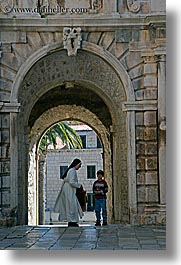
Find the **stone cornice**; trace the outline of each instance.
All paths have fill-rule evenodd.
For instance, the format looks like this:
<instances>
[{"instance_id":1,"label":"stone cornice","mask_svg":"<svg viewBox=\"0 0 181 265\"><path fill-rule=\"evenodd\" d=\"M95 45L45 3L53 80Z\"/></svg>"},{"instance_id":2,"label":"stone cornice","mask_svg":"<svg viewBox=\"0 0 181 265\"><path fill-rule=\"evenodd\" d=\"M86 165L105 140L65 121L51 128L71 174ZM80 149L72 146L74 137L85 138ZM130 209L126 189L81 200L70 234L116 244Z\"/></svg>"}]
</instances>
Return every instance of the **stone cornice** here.
<instances>
[{"instance_id":1,"label":"stone cornice","mask_svg":"<svg viewBox=\"0 0 181 265\"><path fill-rule=\"evenodd\" d=\"M130 16L132 17L124 16L126 17L120 15L120 17L112 15L111 17L110 15L98 16L96 18L96 15L92 16L91 15L86 17L85 16L79 17L63 17L53 16L45 18L29 17L17 17L16 19L10 18L0 18L0 24L3 32L8 30L13 31L19 29L23 29L28 31L32 31L34 27L38 30L46 31L59 30L64 27L81 27L83 31L85 27L86 28L96 28L96 31L101 30L109 31L109 30L125 28L132 28L143 27L155 24L160 25L166 24L166 15L160 14L156 16Z\"/></svg>"},{"instance_id":2,"label":"stone cornice","mask_svg":"<svg viewBox=\"0 0 181 265\"><path fill-rule=\"evenodd\" d=\"M8 103L0 102L0 112L4 112L8 113L6 112L10 113L15 112L19 112L20 107L20 103L14 103L16 102Z\"/></svg>"},{"instance_id":3,"label":"stone cornice","mask_svg":"<svg viewBox=\"0 0 181 265\"><path fill-rule=\"evenodd\" d=\"M142 101L128 102L124 102L122 106L122 110L125 111L141 111L156 110L158 109L157 105L157 101L155 100L146 100Z\"/></svg>"}]
</instances>

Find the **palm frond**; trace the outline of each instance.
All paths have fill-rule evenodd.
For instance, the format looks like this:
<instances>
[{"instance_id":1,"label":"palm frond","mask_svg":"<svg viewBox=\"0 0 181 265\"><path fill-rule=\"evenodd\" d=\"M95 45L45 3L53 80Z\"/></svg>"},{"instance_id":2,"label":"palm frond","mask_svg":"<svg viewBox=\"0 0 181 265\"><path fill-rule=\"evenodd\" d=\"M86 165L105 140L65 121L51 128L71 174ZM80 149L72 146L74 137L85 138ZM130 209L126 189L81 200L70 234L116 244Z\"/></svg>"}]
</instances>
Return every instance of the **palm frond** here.
<instances>
[{"instance_id":1,"label":"palm frond","mask_svg":"<svg viewBox=\"0 0 181 265\"><path fill-rule=\"evenodd\" d=\"M76 131L70 127L66 121L62 122L60 122L49 128L43 136L40 142L39 147L39 151L41 152L45 151L46 152L48 151L48 147L49 145L53 145L54 149L56 148L57 144L57 137L60 138L63 144L66 144L67 148L71 149L72 148L81 148L83 147L81 138L80 137Z\"/></svg>"}]
</instances>

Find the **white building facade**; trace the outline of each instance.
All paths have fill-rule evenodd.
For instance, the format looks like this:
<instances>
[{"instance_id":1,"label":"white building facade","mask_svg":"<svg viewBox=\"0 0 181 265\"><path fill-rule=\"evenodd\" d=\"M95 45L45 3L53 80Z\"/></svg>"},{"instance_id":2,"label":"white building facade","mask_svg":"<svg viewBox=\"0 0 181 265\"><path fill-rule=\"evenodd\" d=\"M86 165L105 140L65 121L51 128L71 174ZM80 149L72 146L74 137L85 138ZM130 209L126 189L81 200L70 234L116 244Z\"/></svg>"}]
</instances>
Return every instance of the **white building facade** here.
<instances>
[{"instance_id":1,"label":"white building facade","mask_svg":"<svg viewBox=\"0 0 181 265\"><path fill-rule=\"evenodd\" d=\"M86 191L87 195L87 211L92 211L94 207L94 201L93 197L92 188L93 183L96 179L96 173L98 169L103 169L102 148L99 139L96 134L91 128L87 126L86 129L77 131L81 137L83 142L83 149L53 149L49 150L46 160L46 169L45 192L45 202L46 200L45 207L46 211L52 211L57 196L62 183L61 181L61 177L65 171L68 166L70 165L74 158L79 158L82 162L82 167L77 171L79 181L83 186Z\"/></svg>"}]
</instances>

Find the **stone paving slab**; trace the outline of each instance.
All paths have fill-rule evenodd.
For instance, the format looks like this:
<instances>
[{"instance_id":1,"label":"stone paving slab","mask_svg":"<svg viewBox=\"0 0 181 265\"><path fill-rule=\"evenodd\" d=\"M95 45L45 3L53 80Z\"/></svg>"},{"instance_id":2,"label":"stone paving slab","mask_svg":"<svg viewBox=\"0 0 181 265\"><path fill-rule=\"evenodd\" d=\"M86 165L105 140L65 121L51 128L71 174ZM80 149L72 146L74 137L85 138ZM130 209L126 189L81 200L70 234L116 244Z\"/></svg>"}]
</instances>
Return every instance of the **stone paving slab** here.
<instances>
[{"instance_id":1,"label":"stone paving slab","mask_svg":"<svg viewBox=\"0 0 181 265\"><path fill-rule=\"evenodd\" d=\"M11 250L35 250L33 249L42 250L116 250L166 250L166 230L165 226L136 226L116 224L112 224L102 227L96 227L92 224L82 224L78 227L69 227L59 225L53 226L20 226L8 228L0 227L0 249Z\"/></svg>"}]
</instances>

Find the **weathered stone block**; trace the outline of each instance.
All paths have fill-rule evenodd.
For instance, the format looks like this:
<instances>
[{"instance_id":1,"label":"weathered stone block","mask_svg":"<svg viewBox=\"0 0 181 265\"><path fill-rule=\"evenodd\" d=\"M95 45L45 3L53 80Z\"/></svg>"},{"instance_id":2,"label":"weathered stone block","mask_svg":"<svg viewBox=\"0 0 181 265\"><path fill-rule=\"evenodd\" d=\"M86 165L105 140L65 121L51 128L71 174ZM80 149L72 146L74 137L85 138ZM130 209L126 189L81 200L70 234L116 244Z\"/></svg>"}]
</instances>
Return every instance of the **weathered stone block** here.
<instances>
[{"instance_id":1,"label":"weathered stone block","mask_svg":"<svg viewBox=\"0 0 181 265\"><path fill-rule=\"evenodd\" d=\"M1 42L8 43L26 43L26 32L22 31L2 31L1 34Z\"/></svg>"},{"instance_id":2,"label":"weathered stone block","mask_svg":"<svg viewBox=\"0 0 181 265\"><path fill-rule=\"evenodd\" d=\"M145 154L148 155L156 155L157 153L157 143L146 143L145 148Z\"/></svg>"},{"instance_id":3,"label":"weathered stone block","mask_svg":"<svg viewBox=\"0 0 181 265\"><path fill-rule=\"evenodd\" d=\"M11 44L2 43L4 44L1 45L1 49L3 53L3 57L4 55L4 53L11 53Z\"/></svg>"},{"instance_id":4,"label":"weathered stone block","mask_svg":"<svg viewBox=\"0 0 181 265\"><path fill-rule=\"evenodd\" d=\"M15 55L16 54L10 53L3 53L2 59L2 63L7 66L11 65L11 69L12 68L16 71L18 71L21 65L21 64Z\"/></svg>"},{"instance_id":5,"label":"weathered stone block","mask_svg":"<svg viewBox=\"0 0 181 265\"><path fill-rule=\"evenodd\" d=\"M150 187L146 187L146 201L149 202L156 202L154 203L158 202L158 187L156 186L148 186Z\"/></svg>"},{"instance_id":6,"label":"weathered stone block","mask_svg":"<svg viewBox=\"0 0 181 265\"><path fill-rule=\"evenodd\" d=\"M144 155L145 153L145 143L137 143L136 148L136 154L139 155Z\"/></svg>"},{"instance_id":7,"label":"weathered stone block","mask_svg":"<svg viewBox=\"0 0 181 265\"><path fill-rule=\"evenodd\" d=\"M9 130L3 130L2 135L2 140L1 138L3 144L4 143L9 143L10 139L9 136L10 138L9 134Z\"/></svg>"},{"instance_id":8,"label":"weathered stone block","mask_svg":"<svg viewBox=\"0 0 181 265\"><path fill-rule=\"evenodd\" d=\"M54 41L54 36L52 32L41 32L40 35L45 45L48 44L52 44Z\"/></svg>"},{"instance_id":9,"label":"weathered stone block","mask_svg":"<svg viewBox=\"0 0 181 265\"><path fill-rule=\"evenodd\" d=\"M141 186L140 187L139 186L137 190L138 202L145 202L145 187Z\"/></svg>"},{"instance_id":10,"label":"weathered stone block","mask_svg":"<svg viewBox=\"0 0 181 265\"><path fill-rule=\"evenodd\" d=\"M69 0L65 0L64 2L64 6L67 8L90 8L90 6L89 1L83 0L73 0L75 1Z\"/></svg>"},{"instance_id":11,"label":"weathered stone block","mask_svg":"<svg viewBox=\"0 0 181 265\"><path fill-rule=\"evenodd\" d=\"M144 117L143 112L137 112L136 115L136 123L137 127L138 125L143 126L144 124Z\"/></svg>"},{"instance_id":12,"label":"weathered stone block","mask_svg":"<svg viewBox=\"0 0 181 265\"><path fill-rule=\"evenodd\" d=\"M11 173L10 172L10 161L3 161L2 163L1 170L2 168L2 173L7 174Z\"/></svg>"},{"instance_id":13,"label":"weathered stone block","mask_svg":"<svg viewBox=\"0 0 181 265\"><path fill-rule=\"evenodd\" d=\"M149 64L144 64L144 73L147 74L156 74L157 72L157 64L155 63L147 63Z\"/></svg>"},{"instance_id":14,"label":"weathered stone block","mask_svg":"<svg viewBox=\"0 0 181 265\"><path fill-rule=\"evenodd\" d=\"M160 0L154 1L156 0L151 0L151 11L154 12L165 12L166 10L166 1L164 0Z\"/></svg>"},{"instance_id":15,"label":"weathered stone block","mask_svg":"<svg viewBox=\"0 0 181 265\"><path fill-rule=\"evenodd\" d=\"M144 138L144 134L145 130L144 132L144 127L138 127L137 125L136 130L136 140L143 140Z\"/></svg>"},{"instance_id":16,"label":"weathered stone block","mask_svg":"<svg viewBox=\"0 0 181 265\"><path fill-rule=\"evenodd\" d=\"M114 36L115 33L113 32L107 32L109 33L104 33L102 38L100 42L100 46L101 44L105 49L109 49L108 48L111 44L113 42Z\"/></svg>"},{"instance_id":17,"label":"weathered stone block","mask_svg":"<svg viewBox=\"0 0 181 265\"><path fill-rule=\"evenodd\" d=\"M126 55L128 56L125 56L125 64L127 67L127 69L130 69L137 65L142 63L142 60L140 52L134 51L136 52L130 52Z\"/></svg>"},{"instance_id":18,"label":"weathered stone block","mask_svg":"<svg viewBox=\"0 0 181 265\"><path fill-rule=\"evenodd\" d=\"M0 153L2 158L9 158L10 156L10 152L9 148L10 150L9 146L10 148L9 143L6 144L3 144L0 149L1 152Z\"/></svg>"},{"instance_id":19,"label":"weathered stone block","mask_svg":"<svg viewBox=\"0 0 181 265\"><path fill-rule=\"evenodd\" d=\"M19 60L18 55L22 58L28 58L28 56L30 56L33 52L32 48L29 45L25 44L21 44L17 43L19 44L12 44L12 48L18 59L18 60L22 61L22 59L20 59Z\"/></svg>"},{"instance_id":20,"label":"weathered stone block","mask_svg":"<svg viewBox=\"0 0 181 265\"><path fill-rule=\"evenodd\" d=\"M146 166L146 170L157 170L157 157L152 157L150 158L146 158L145 160L146 164L145 162Z\"/></svg>"},{"instance_id":21,"label":"weathered stone block","mask_svg":"<svg viewBox=\"0 0 181 265\"><path fill-rule=\"evenodd\" d=\"M3 114L2 117L2 124L1 125L3 129L6 129L4 128L9 129L10 123L10 115L8 114Z\"/></svg>"},{"instance_id":22,"label":"weathered stone block","mask_svg":"<svg viewBox=\"0 0 181 265\"><path fill-rule=\"evenodd\" d=\"M93 43L97 44L100 38L101 32L91 32L88 37L88 41Z\"/></svg>"},{"instance_id":23,"label":"weathered stone block","mask_svg":"<svg viewBox=\"0 0 181 265\"><path fill-rule=\"evenodd\" d=\"M151 185L158 184L158 173L155 171L151 171L153 172L146 172L146 183L147 185Z\"/></svg>"},{"instance_id":24,"label":"weathered stone block","mask_svg":"<svg viewBox=\"0 0 181 265\"><path fill-rule=\"evenodd\" d=\"M143 100L144 98L144 89L136 91L135 92L135 97L137 101Z\"/></svg>"},{"instance_id":25,"label":"weathered stone block","mask_svg":"<svg viewBox=\"0 0 181 265\"><path fill-rule=\"evenodd\" d=\"M118 43L122 43L126 42L129 43L132 39L132 31L129 29L122 29L120 30L116 30L115 35L115 42Z\"/></svg>"},{"instance_id":26,"label":"weathered stone block","mask_svg":"<svg viewBox=\"0 0 181 265\"><path fill-rule=\"evenodd\" d=\"M6 91L10 91L11 93L12 86L12 82L10 81L0 79L0 87L3 91L5 88ZM1 91L0 95L1 97L1 93L2 93Z\"/></svg>"},{"instance_id":27,"label":"weathered stone block","mask_svg":"<svg viewBox=\"0 0 181 265\"><path fill-rule=\"evenodd\" d=\"M2 176L1 179L2 187L5 188L10 188L11 182L10 176ZM2 173L4 173L3 171Z\"/></svg>"},{"instance_id":28,"label":"weathered stone block","mask_svg":"<svg viewBox=\"0 0 181 265\"><path fill-rule=\"evenodd\" d=\"M145 158L140 157L138 158L137 158L136 162L137 160L137 167L136 165L137 170L145 170Z\"/></svg>"},{"instance_id":29,"label":"weathered stone block","mask_svg":"<svg viewBox=\"0 0 181 265\"><path fill-rule=\"evenodd\" d=\"M0 101L9 102L10 100L10 92L8 91L1 91L0 96Z\"/></svg>"},{"instance_id":30,"label":"weathered stone block","mask_svg":"<svg viewBox=\"0 0 181 265\"><path fill-rule=\"evenodd\" d=\"M142 65L140 65L132 69L129 73L131 79L138 77L140 77L143 73L143 69Z\"/></svg>"},{"instance_id":31,"label":"weathered stone block","mask_svg":"<svg viewBox=\"0 0 181 265\"><path fill-rule=\"evenodd\" d=\"M140 172L138 173L137 174L137 185L144 185L145 183L145 174L146 173Z\"/></svg>"},{"instance_id":32,"label":"weathered stone block","mask_svg":"<svg viewBox=\"0 0 181 265\"><path fill-rule=\"evenodd\" d=\"M2 194L2 202L4 205L8 205L9 207L10 203L10 191L3 191Z\"/></svg>"},{"instance_id":33,"label":"weathered stone block","mask_svg":"<svg viewBox=\"0 0 181 265\"><path fill-rule=\"evenodd\" d=\"M38 32L28 32L27 35L28 44L34 49L32 50L35 50L42 47L43 46L43 42L40 36L40 33Z\"/></svg>"},{"instance_id":34,"label":"weathered stone block","mask_svg":"<svg viewBox=\"0 0 181 265\"><path fill-rule=\"evenodd\" d=\"M147 100L156 100L158 97L158 90L153 88L146 88L144 91L144 99Z\"/></svg>"},{"instance_id":35,"label":"weathered stone block","mask_svg":"<svg viewBox=\"0 0 181 265\"><path fill-rule=\"evenodd\" d=\"M157 129L155 128L147 128L149 127L145 128L144 133L144 140L147 141L156 141L157 139Z\"/></svg>"},{"instance_id":36,"label":"weathered stone block","mask_svg":"<svg viewBox=\"0 0 181 265\"><path fill-rule=\"evenodd\" d=\"M144 86L147 87L157 87L157 76L155 75L147 75L146 77L145 75L144 82Z\"/></svg>"},{"instance_id":37,"label":"weathered stone block","mask_svg":"<svg viewBox=\"0 0 181 265\"><path fill-rule=\"evenodd\" d=\"M157 121L157 119L156 112L154 111L148 111L144 112L144 125L147 126L151 126L156 125Z\"/></svg>"},{"instance_id":38,"label":"weathered stone block","mask_svg":"<svg viewBox=\"0 0 181 265\"><path fill-rule=\"evenodd\" d=\"M1 66L1 77L8 80L12 80L12 82L15 78L15 74L12 70L8 69L3 66Z\"/></svg>"},{"instance_id":39,"label":"weathered stone block","mask_svg":"<svg viewBox=\"0 0 181 265\"><path fill-rule=\"evenodd\" d=\"M126 43L115 43L114 48L114 53L116 57L116 58L120 58L122 54L124 54L127 49L128 51L128 44Z\"/></svg>"}]
</instances>

